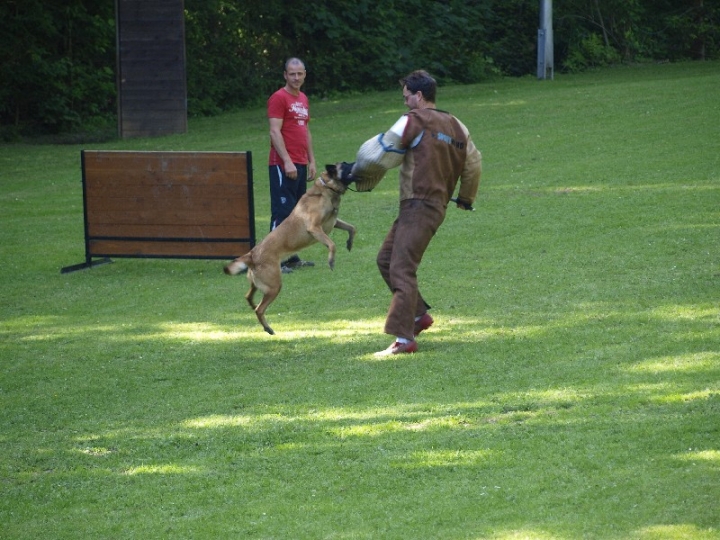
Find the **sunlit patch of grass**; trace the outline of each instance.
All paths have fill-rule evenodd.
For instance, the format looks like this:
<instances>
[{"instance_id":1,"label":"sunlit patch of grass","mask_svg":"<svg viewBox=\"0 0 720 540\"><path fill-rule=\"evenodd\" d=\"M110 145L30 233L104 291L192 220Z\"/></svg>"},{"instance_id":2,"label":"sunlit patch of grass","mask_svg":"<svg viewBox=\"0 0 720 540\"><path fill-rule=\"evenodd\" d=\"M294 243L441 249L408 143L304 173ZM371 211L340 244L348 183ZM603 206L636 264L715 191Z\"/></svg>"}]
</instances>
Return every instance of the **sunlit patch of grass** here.
<instances>
[{"instance_id":1,"label":"sunlit patch of grass","mask_svg":"<svg viewBox=\"0 0 720 540\"><path fill-rule=\"evenodd\" d=\"M219 325L206 322L182 323L176 323L171 322L158 325L162 333L146 336L146 339L180 339L203 342L224 341L258 340L264 336L257 332L258 328L244 329L241 331L236 328L232 330L228 329L227 325Z\"/></svg>"},{"instance_id":2,"label":"sunlit patch of grass","mask_svg":"<svg viewBox=\"0 0 720 540\"><path fill-rule=\"evenodd\" d=\"M113 450L108 448L102 447L86 447L82 449L81 448L80 452L87 455L97 457L102 457L107 456L113 453Z\"/></svg>"},{"instance_id":3,"label":"sunlit patch of grass","mask_svg":"<svg viewBox=\"0 0 720 540\"><path fill-rule=\"evenodd\" d=\"M718 533L717 529L712 527L704 529L694 524L686 523L681 524L672 524L656 525L642 528L630 537L642 540L675 540L714 539L718 537Z\"/></svg>"},{"instance_id":4,"label":"sunlit patch of grass","mask_svg":"<svg viewBox=\"0 0 720 540\"><path fill-rule=\"evenodd\" d=\"M349 338L360 336L364 334L368 335L372 334L377 335L378 331L382 329L383 323L382 319L374 318L376 319L359 319L350 321L341 319L330 321L325 321L314 323L305 321L300 323L294 321L291 328L282 327L283 323L276 325L272 324L274 328L277 327L277 337L282 340L296 341L300 339L309 338L324 338L336 343L343 343ZM261 330L261 326L257 327Z\"/></svg>"},{"instance_id":5,"label":"sunlit patch of grass","mask_svg":"<svg viewBox=\"0 0 720 540\"><path fill-rule=\"evenodd\" d=\"M183 425L190 428L203 429L212 429L243 426L241 427L253 426L260 421L257 417L245 416L240 415L226 416L213 415L209 417L200 418L184 421Z\"/></svg>"},{"instance_id":6,"label":"sunlit patch of grass","mask_svg":"<svg viewBox=\"0 0 720 540\"><path fill-rule=\"evenodd\" d=\"M415 469L442 467L471 466L480 466L492 461L494 453L486 450L466 451L468 450L429 450L425 451L417 452L405 457L395 465L400 468Z\"/></svg>"},{"instance_id":7,"label":"sunlit patch of grass","mask_svg":"<svg viewBox=\"0 0 720 540\"><path fill-rule=\"evenodd\" d=\"M626 367L625 369L629 372L653 374L672 372L706 372L717 368L720 364L720 352L700 352L691 354L668 356L650 359Z\"/></svg>"},{"instance_id":8,"label":"sunlit patch of grass","mask_svg":"<svg viewBox=\"0 0 720 540\"><path fill-rule=\"evenodd\" d=\"M337 430L337 436L342 439L354 437L377 437L387 435L387 434L401 431L403 427L401 423L397 421L387 421L389 422L375 423L368 423L340 428Z\"/></svg>"},{"instance_id":9,"label":"sunlit patch of grass","mask_svg":"<svg viewBox=\"0 0 720 540\"><path fill-rule=\"evenodd\" d=\"M711 319L720 322L720 315L716 306L680 305L664 305L651 310L650 314L657 318L670 321L683 320L690 320Z\"/></svg>"},{"instance_id":10,"label":"sunlit patch of grass","mask_svg":"<svg viewBox=\"0 0 720 540\"><path fill-rule=\"evenodd\" d=\"M706 400L715 399L720 403L720 389L716 388L707 388L703 390L682 393L682 392L669 391L664 395L655 397L655 399L660 402L673 403L687 403Z\"/></svg>"},{"instance_id":11,"label":"sunlit patch of grass","mask_svg":"<svg viewBox=\"0 0 720 540\"><path fill-rule=\"evenodd\" d=\"M480 537L474 537L473 540L483 540L487 539L496 540L558 540L557 534L552 532L544 531L540 528L526 527L522 527L515 530L506 530L494 531L488 535L484 535Z\"/></svg>"},{"instance_id":12,"label":"sunlit patch of grass","mask_svg":"<svg viewBox=\"0 0 720 540\"><path fill-rule=\"evenodd\" d=\"M181 466L173 464L168 464L164 465L143 465L131 468L124 471L123 474L128 476L143 475L162 475L160 476L171 475L203 474L202 468L195 467Z\"/></svg>"},{"instance_id":13,"label":"sunlit patch of grass","mask_svg":"<svg viewBox=\"0 0 720 540\"><path fill-rule=\"evenodd\" d=\"M720 450L706 450L702 451L694 450L689 450L689 451L674 457L677 459L691 462L702 461L720 468Z\"/></svg>"}]
</instances>

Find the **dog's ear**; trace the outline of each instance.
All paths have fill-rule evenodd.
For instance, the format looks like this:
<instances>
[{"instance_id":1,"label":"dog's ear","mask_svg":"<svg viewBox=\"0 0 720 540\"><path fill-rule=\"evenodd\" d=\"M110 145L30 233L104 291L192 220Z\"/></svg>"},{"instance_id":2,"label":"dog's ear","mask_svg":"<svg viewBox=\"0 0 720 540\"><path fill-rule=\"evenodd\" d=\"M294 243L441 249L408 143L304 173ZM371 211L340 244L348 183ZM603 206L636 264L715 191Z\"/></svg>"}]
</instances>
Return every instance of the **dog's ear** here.
<instances>
[{"instance_id":1,"label":"dog's ear","mask_svg":"<svg viewBox=\"0 0 720 540\"><path fill-rule=\"evenodd\" d=\"M326 171L330 177L335 178L337 178L337 169L336 165L332 164L326 164L325 169L326 167Z\"/></svg>"}]
</instances>

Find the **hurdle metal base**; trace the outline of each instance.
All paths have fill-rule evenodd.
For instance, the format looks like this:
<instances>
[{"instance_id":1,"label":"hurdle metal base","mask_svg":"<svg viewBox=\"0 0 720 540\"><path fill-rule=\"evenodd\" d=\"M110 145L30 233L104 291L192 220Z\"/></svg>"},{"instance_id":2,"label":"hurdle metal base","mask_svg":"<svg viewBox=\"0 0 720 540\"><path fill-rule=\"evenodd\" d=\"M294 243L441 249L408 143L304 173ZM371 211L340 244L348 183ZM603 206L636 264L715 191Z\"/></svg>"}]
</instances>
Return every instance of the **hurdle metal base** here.
<instances>
[{"instance_id":1,"label":"hurdle metal base","mask_svg":"<svg viewBox=\"0 0 720 540\"><path fill-rule=\"evenodd\" d=\"M92 267L110 263L113 263L112 259L106 257L96 260L89 260L83 263L78 264L65 267L61 268L61 274L71 273L72 272L81 270Z\"/></svg>"}]
</instances>

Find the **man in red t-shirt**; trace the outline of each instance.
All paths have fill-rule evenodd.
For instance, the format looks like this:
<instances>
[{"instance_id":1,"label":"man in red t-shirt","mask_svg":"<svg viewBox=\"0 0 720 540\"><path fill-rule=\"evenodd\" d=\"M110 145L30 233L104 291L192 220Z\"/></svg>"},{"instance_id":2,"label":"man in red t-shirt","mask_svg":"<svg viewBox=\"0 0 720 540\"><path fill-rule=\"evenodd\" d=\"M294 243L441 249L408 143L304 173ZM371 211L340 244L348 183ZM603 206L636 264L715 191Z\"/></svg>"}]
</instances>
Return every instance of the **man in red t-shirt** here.
<instances>
[{"instance_id":1,"label":"man in red t-shirt","mask_svg":"<svg viewBox=\"0 0 720 540\"><path fill-rule=\"evenodd\" d=\"M270 197L271 201L271 231L288 217L298 201L306 191L306 181L315 179L316 167L309 124L310 118L308 97L300 90L305 80L306 72L304 63L299 58L290 58L285 64L284 77L286 84L269 97L267 104L267 113L269 121L271 146L269 156ZM311 261L302 261L296 254L282 263L283 271L287 272L302 266L315 266Z\"/></svg>"}]
</instances>

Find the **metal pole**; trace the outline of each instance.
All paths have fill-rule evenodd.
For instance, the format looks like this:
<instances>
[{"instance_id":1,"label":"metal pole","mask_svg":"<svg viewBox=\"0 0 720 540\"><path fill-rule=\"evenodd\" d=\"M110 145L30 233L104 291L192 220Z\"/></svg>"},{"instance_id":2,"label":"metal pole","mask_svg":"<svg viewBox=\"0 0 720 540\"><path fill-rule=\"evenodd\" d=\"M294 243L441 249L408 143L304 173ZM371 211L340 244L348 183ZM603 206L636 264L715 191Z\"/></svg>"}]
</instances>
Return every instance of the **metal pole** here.
<instances>
[{"instance_id":1,"label":"metal pole","mask_svg":"<svg viewBox=\"0 0 720 540\"><path fill-rule=\"evenodd\" d=\"M552 15L552 0L540 0L540 26L538 32L538 42L537 73L538 79L543 80L549 78L554 79L554 61L553 38Z\"/></svg>"}]
</instances>

